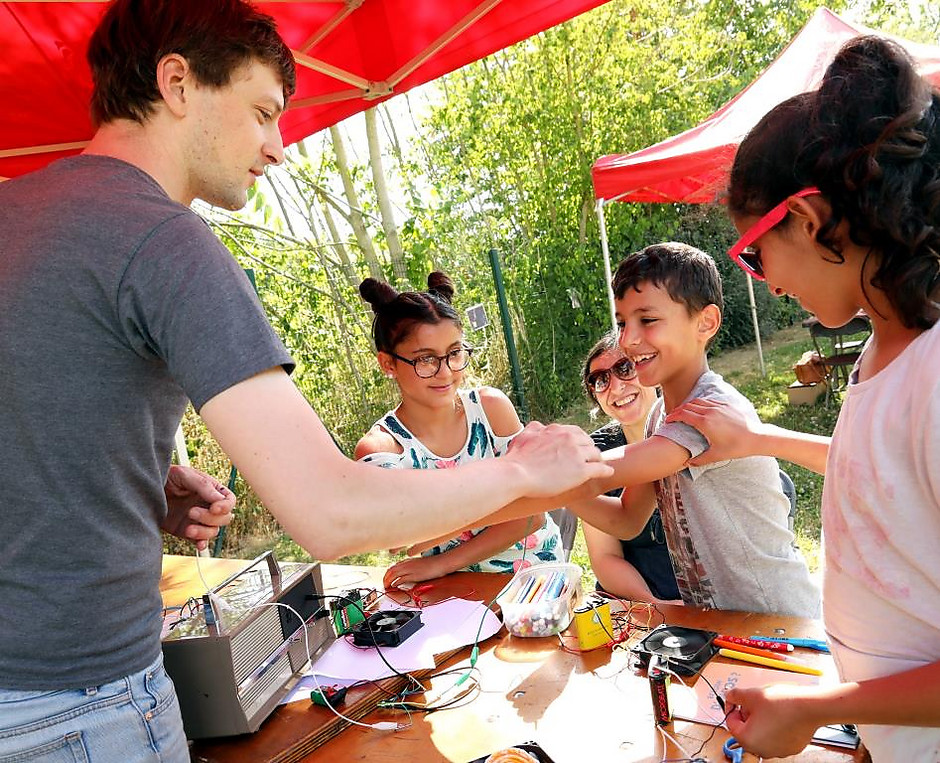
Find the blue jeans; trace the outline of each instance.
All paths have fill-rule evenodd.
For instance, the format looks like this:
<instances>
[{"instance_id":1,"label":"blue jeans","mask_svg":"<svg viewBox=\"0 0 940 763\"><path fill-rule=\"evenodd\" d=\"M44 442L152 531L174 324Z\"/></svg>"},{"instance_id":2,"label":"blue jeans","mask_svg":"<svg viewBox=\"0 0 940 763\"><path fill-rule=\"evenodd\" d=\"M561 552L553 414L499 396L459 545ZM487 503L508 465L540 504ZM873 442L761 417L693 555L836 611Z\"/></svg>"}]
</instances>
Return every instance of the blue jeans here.
<instances>
[{"instance_id":1,"label":"blue jeans","mask_svg":"<svg viewBox=\"0 0 940 763\"><path fill-rule=\"evenodd\" d=\"M164 668L162 655L145 670L107 684L81 689L57 691L24 691L0 689L0 763L157 763L188 763L190 758L174 687Z\"/></svg>"}]
</instances>

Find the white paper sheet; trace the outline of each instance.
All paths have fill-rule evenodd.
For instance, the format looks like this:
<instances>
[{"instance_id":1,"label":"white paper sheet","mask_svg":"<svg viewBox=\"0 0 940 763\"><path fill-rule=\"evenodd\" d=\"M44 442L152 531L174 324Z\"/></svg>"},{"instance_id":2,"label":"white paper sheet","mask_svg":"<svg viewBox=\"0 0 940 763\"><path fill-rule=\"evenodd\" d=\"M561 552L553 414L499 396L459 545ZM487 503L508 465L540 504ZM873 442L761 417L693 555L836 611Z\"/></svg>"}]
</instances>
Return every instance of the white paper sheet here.
<instances>
[{"instance_id":1,"label":"white paper sheet","mask_svg":"<svg viewBox=\"0 0 940 763\"><path fill-rule=\"evenodd\" d=\"M479 640L483 641L496 633L502 625L498 617L481 602L458 599L452 599L424 607L420 610L423 627L397 647L378 647L387 661L401 674L435 668L435 655L446 653L474 643L479 629ZM357 681L387 678L395 674L377 653L377 648L357 648L341 637L325 651L308 672L316 675L321 685L343 685ZM309 689L314 687L313 680L304 678L300 685L301 689L293 693L297 699L309 699Z\"/></svg>"}]
</instances>

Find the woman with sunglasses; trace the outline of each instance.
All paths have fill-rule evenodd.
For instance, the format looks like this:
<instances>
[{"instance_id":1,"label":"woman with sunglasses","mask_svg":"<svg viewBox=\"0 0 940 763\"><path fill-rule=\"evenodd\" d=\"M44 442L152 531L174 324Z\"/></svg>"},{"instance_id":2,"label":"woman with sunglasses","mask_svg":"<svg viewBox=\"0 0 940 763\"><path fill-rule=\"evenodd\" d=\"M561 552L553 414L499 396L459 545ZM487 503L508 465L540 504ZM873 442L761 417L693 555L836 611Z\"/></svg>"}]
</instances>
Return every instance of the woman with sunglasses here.
<instances>
[{"instance_id":1,"label":"woman with sunglasses","mask_svg":"<svg viewBox=\"0 0 940 763\"><path fill-rule=\"evenodd\" d=\"M634 539L622 540L584 522L582 526L590 560L600 588L613 595L633 601L674 604L682 604L666 542L661 518L657 508L641 532ZM590 434L599 449L604 451L642 440L649 411L656 399L655 389L639 384L634 364L620 350L617 333L611 332L600 339L589 352L584 364L582 376L585 391L589 398L612 421ZM618 498L622 490L618 488L606 494Z\"/></svg>"},{"instance_id":2,"label":"woman with sunglasses","mask_svg":"<svg viewBox=\"0 0 940 763\"><path fill-rule=\"evenodd\" d=\"M824 687L775 686L762 689L729 691L729 729L747 750L769 757L798 753L818 726L835 722L855 722L874 761L940 761L940 442L940 94L918 75L908 54L893 42L867 36L847 43L827 70L819 90L790 98L761 119L738 149L731 176L728 210L742 237L729 254L754 277L765 279L774 295L793 294L827 326L840 326L861 309L871 318L873 333L854 369L831 440L768 426L748 426L723 408L694 401L671 415L704 431L711 444L707 457L717 459L760 453L781 457L825 474L821 514L825 538L824 613L826 631L843 683Z\"/></svg>"},{"instance_id":3,"label":"woman with sunglasses","mask_svg":"<svg viewBox=\"0 0 940 763\"><path fill-rule=\"evenodd\" d=\"M385 468L424 469L448 469L475 460L497 457L504 453L512 439L523 427L508 397L492 387L459 388L473 350L466 344L459 315L451 304L454 293L453 283L444 273L436 272L429 274L427 292L398 292L388 284L369 277L360 284L360 293L374 311L373 334L379 366L387 378L395 380L402 398L398 406L384 415L356 445L355 458ZM461 570L492 572L512 572L537 561L565 561L559 530L551 518L543 513L462 532L456 537L441 538L424 545L421 557L406 559L391 566L385 576L386 587L418 582Z\"/></svg>"}]
</instances>

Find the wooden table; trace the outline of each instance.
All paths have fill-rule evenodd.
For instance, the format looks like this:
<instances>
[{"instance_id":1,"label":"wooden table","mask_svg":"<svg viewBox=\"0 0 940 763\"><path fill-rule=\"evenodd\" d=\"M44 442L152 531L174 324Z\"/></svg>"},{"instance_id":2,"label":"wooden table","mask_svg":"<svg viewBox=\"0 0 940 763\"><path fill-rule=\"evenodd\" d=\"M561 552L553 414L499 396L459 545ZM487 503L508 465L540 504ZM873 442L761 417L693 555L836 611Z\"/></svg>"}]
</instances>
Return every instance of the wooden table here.
<instances>
[{"instance_id":1,"label":"wooden table","mask_svg":"<svg viewBox=\"0 0 940 763\"><path fill-rule=\"evenodd\" d=\"M500 748L534 740L558 763L588 760L658 763L664 756L664 740L654 724L648 680L633 670L631 654L625 649L603 649L579 655L562 650L558 638L519 638L502 631L479 646L480 690L470 702L456 709L412 716L410 728L395 733L350 726L338 734L338 720L326 709L303 702L280 707L254 735L199 742L193 748L194 760L205 763L258 763L262 761L318 763L366 760L375 763L397 761L466 763ZM741 636L783 628L788 636L821 638L820 623L789 617L660 607L666 622ZM425 597L433 601L450 596L489 601L506 582L507 576L478 573L460 573L440 579ZM324 585L327 591L369 586L381 581L381 570L323 564ZM357 719L407 722L407 716L394 710L373 710L379 691L351 693L343 711ZM203 592L201 581L187 578L185 557L168 557L164 565L165 596L176 597ZM813 746L786 760L813 763L860 763L866 755ZM712 731L712 727L677 721L664 728L690 752L695 752ZM204 560L203 574L212 586L246 563L239 560ZM721 746L728 733L719 729L700 754L708 761L724 761ZM835 670L828 655L813 653L800 657L833 675ZM469 666L469 648L439 662L439 668ZM429 695L445 690L455 679L446 677L430 680ZM666 741L665 758L685 757L673 743ZM656 626L664 619L655 614L650 625Z\"/></svg>"}]
</instances>

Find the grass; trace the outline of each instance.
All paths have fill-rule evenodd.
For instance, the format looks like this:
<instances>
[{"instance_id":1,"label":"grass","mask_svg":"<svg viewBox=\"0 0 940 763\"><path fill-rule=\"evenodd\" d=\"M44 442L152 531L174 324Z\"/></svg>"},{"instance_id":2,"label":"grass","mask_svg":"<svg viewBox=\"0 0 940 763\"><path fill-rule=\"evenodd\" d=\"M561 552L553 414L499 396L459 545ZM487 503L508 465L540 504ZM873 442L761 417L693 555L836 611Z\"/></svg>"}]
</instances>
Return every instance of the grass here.
<instances>
[{"instance_id":1,"label":"grass","mask_svg":"<svg viewBox=\"0 0 940 763\"><path fill-rule=\"evenodd\" d=\"M762 420L792 429L826 435L831 434L838 414L839 401L836 395L829 401L807 406L789 406L786 387L796 379L791 368L803 352L814 347L806 329L795 326L777 332L764 342L765 376L761 376L755 348L749 346L725 352L709 360L711 367L737 388L753 402ZM221 555L232 557L251 558L273 547L278 559L310 561L306 552L283 533L271 516L252 500L241 501L241 497L247 493L247 487L242 482L236 489L241 502ZM792 464L782 464L796 485L798 507L795 526L797 541L812 571L817 571L819 562L822 477ZM583 580L585 587L594 588L594 578L580 527L570 559L585 569ZM344 557L341 563L385 566L402 557L384 550ZM578 399L561 421L576 424L589 431L600 424L590 419L586 403ZM224 466L211 463L215 455L194 459L193 465L215 474L221 474ZM170 553L192 553L189 545L169 538L165 547ZM213 454L212 443L190 443L197 453ZM226 460L219 454L222 465Z\"/></svg>"}]
</instances>

